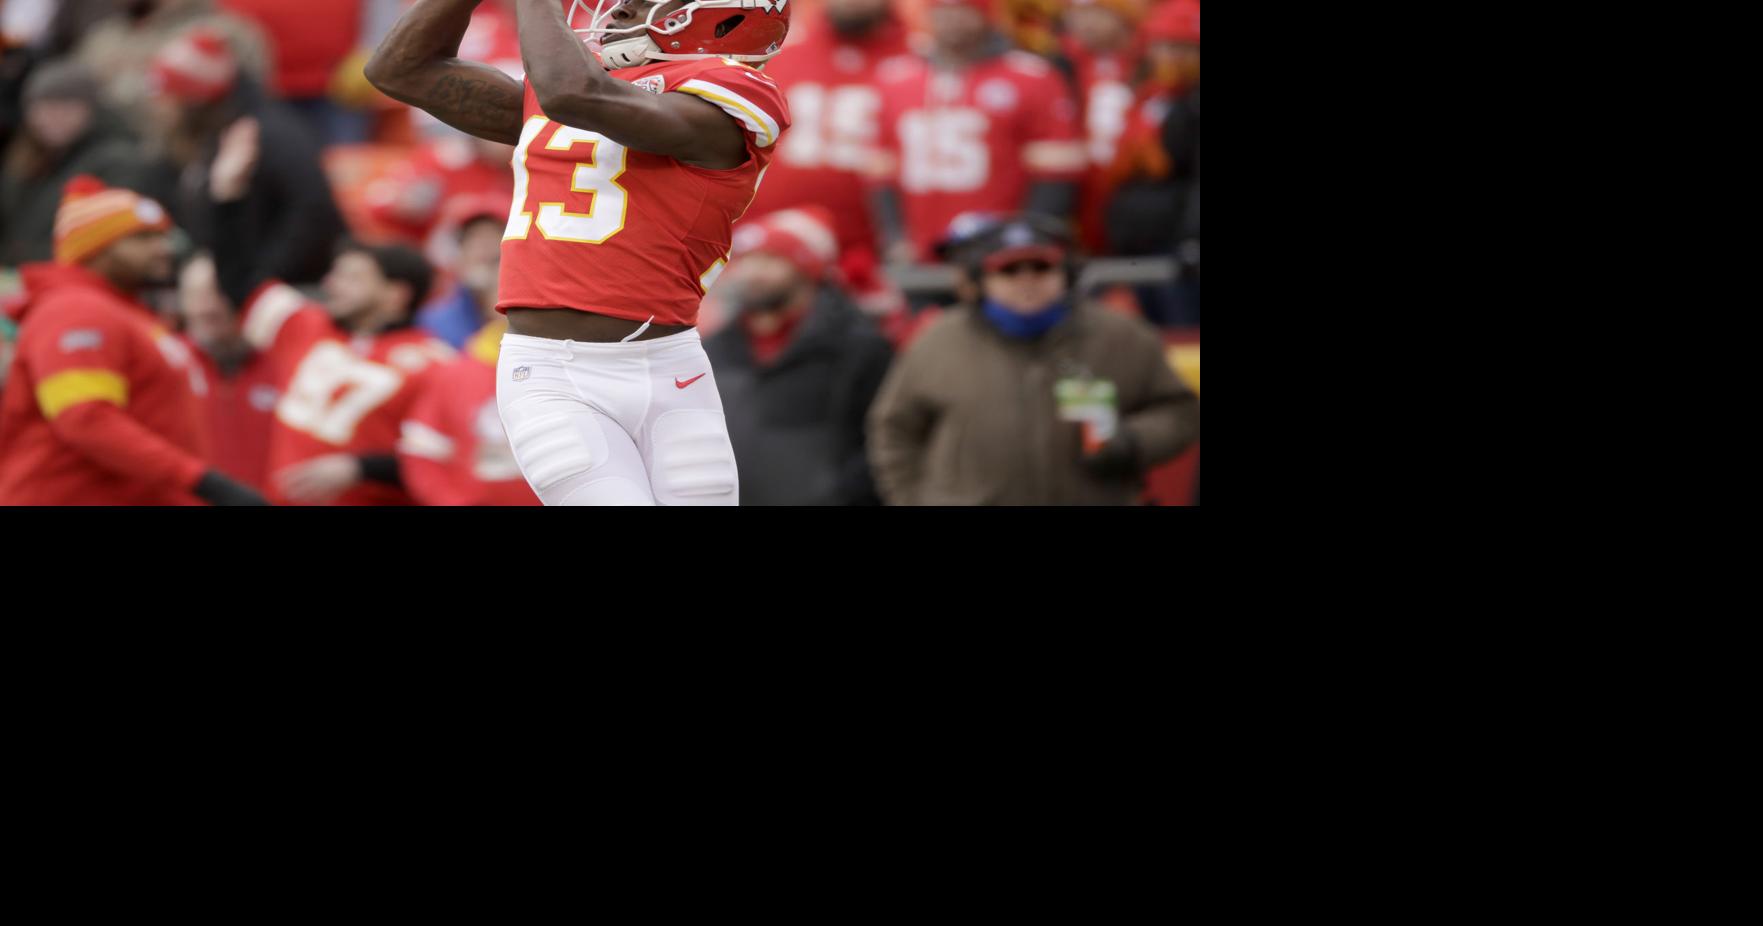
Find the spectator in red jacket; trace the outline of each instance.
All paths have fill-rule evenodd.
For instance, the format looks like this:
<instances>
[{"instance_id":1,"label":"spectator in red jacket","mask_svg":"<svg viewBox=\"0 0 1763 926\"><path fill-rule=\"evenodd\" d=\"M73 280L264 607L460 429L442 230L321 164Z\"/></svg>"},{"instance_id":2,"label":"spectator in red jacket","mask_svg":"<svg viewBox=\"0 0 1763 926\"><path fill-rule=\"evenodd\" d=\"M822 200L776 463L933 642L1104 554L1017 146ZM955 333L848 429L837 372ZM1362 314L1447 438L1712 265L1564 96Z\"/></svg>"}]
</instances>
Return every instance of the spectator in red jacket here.
<instances>
[{"instance_id":1,"label":"spectator in red jacket","mask_svg":"<svg viewBox=\"0 0 1763 926\"><path fill-rule=\"evenodd\" d=\"M128 505L263 504L261 495L208 467L198 396L208 388L200 368L186 346L163 328L136 296L146 285L170 281L169 217L158 204L127 190L105 188L97 179L81 175L69 183L55 226L56 263L24 267L28 297L22 304L17 357L0 404L0 505Z\"/></svg>"}]
</instances>

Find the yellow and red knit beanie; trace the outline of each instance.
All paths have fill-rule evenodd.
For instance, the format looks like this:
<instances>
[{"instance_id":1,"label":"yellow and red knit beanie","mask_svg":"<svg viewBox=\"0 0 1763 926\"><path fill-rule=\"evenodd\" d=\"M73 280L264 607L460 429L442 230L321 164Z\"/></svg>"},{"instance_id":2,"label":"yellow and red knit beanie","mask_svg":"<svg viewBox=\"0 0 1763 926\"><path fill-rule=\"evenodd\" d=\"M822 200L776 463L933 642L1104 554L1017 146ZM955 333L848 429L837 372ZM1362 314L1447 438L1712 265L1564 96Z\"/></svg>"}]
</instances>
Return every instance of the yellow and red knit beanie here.
<instances>
[{"instance_id":1,"label":"yellow and red knit beanie","mask_svg":"<svg viewBox=\"0 0 1763 926\"><path fill-rule=\"evenodd\" d=\"M171 226L170 217L157 202L126 189L106 187L100 180L89 175L79 175L68 181L56 217L54 232L55 260L59 263L73 265L83 263L118 240L144 230L167 231Z\"/></svg>"}]
</instances>

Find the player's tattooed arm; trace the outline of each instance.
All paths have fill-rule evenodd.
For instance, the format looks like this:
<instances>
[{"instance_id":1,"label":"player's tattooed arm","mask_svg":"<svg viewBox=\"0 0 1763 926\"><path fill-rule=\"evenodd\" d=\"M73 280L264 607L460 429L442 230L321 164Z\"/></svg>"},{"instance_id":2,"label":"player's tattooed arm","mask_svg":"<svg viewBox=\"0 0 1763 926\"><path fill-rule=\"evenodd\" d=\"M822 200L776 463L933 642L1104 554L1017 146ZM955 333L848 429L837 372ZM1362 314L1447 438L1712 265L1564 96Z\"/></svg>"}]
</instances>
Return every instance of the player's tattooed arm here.
<instances>
[{"instance_id":1,"label":"player's tattooed arm","mask_svg":"<svg viewBox=\"0 0 1763 926\"><path fill-rule=\"evenodd\" d=\"M581 129L598 132L627 148L671 157L689 164L716 169L735 168L748 160L743 128L715 105L697 97L675 93L654 94L610 76L570 26L557 0L519 0L519 37L523 61L541 110L551 119Z\"/></svg>"},{"instance_id":2,"label":"player's tattooed arm","mask_svg":"<svg viewBox=\"0 0 1763 926\"><path fill-rule=\"evenodd\" d=\"M476 136L512 145L518 142L521 128L522 90L520 83L494 67L457 58L458 47L470 23L471 13L482 0L418 0L400 17L367 64L364 72L369 81L386 95L425 110L447 124Z\"/></svg>"}]
</instances>

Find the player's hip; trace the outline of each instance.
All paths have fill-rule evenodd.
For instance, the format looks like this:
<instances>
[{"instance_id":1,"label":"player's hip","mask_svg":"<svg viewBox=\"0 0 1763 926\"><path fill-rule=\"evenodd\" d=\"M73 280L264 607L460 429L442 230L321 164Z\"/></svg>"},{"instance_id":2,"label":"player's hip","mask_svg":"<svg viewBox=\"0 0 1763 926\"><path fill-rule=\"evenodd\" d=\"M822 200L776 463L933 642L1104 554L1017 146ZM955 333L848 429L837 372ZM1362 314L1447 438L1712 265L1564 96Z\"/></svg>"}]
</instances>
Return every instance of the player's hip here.
<instances>
[{"instance_id":1,"label":"player's hip","mask_svg":"<svg viewBox=\"0 0 1763 926\"><path fill-rule=\"evenodd\" d=\"M660 323L650 319L631 319L573 309L544 309L513 306L506 309L510 331L521 336L579 343L637 343L658 340L694 329L690 324Z\"/></svg>"},{"instance_id":2,"label":"player's hip","mask_svg":"<svg viewBox=\"0 0 1763 926\"><path fill-rule=\"evenodd\" d=\"M589 404L630 426L648 417L653 410L675 407L721 407L711 366L696 328L653 340L605 343L565 341L507 333L503 336L496 374L498 406L506 417L509 402L522 398L572 400Z\"/></svg>"}]
</instances>

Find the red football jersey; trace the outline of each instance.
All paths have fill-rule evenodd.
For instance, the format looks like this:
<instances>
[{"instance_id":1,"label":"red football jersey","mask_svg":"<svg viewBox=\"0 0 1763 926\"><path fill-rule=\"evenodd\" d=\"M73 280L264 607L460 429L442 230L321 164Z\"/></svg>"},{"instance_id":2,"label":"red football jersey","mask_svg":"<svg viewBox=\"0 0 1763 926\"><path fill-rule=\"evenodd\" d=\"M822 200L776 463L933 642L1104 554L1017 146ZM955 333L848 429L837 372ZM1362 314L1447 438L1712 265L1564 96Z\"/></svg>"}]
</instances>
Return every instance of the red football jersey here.
<instances>
[{"instance_id":1,"label":"red football jersey","mask_svg":"<svg viewBox=\"0 0 1763 926\"><path fill-rule=\"evenodd\" d=\"M608 72L614 77L656 92L681 92L697 96L728 112L745 130L749 160L729 171L696 167L665 156L630 150L598 133L557 123L542 115L529 81L525 86L524 128L514 155L515 194L502 251L499 312L512 307L563 308L658 324L693 325L704 293L727 262L732 224L747 207L789 121L788 107L778 86L756 69L721 58L652 64Z\"/></svg>"},{"instance_id":2,"label":"red football jersey","mask_svg":"<svg viewBox=\"0 0 1763 926\"><path fill-rule=\"evenodd\" d=\"M419 504L443 506L515 506L540 504L518 467L498 412L495 374L504 323L493 323L475 335L459 357L430 371L402 426L399 444L400 470L407 488Z\"/></svg>"},{"instance_id":3,"label":"red football jersey","mask_svg":"<svg viewBox=\"0 0 1763 926\"><path fill-rule=\"evenodd\" d=\"M766 65L765 73L786 93L793 125L746 216L747 221L780 210L820 204L832 212L842 258L861 252L874 256L877 251L864 173L878 137L882 98L873 76L882 61L909 53L904 27L891 19L860 40L845 39L822 21L810 34L793 43Z\"/></svg>"},{"instance_id":4,"label":"red football jersey","mask_svg":"<svg viewBox=\"0 0 1763 926\"><path fill-rule=\"evenodd\" d=\"M1024 208L1030 184L1038 180L1079 180L1087 160L1082 144L1077 109L1067 82L1050 64L1032 54L1013 51L977 63L959 71L936 70L923 58L893 59L877 76L883 97L882 146L893 154L894 181L900 191L908 235L925 261L932 258L932 247L958 215L969 212L1013 213Z\"/></svg>"},{"instance_id":5,"label":"red football jersey","mask_svg":"<svg viewBox=\"0 0 1763 926\"><path fill-rule=\"evenodd\" d=\"M246 304L243 327L246 339L269 359L280 392L270 441L269 464L271 500L283 505L289 502L275 490L276 474L285 467L333 453L390 454L396 450L399 427L420 387L420 374L437 362L453 358L452 350L426 333L407 328L374 336L351 336L340 330L325 309L284 284L274 283L261 288ZM333 505L409 505L413 501L405 490L381 483L363 482L344 492Z\"/></svg>"}]
</instances>

